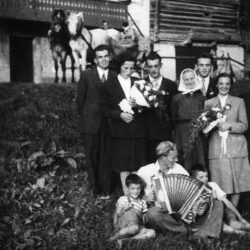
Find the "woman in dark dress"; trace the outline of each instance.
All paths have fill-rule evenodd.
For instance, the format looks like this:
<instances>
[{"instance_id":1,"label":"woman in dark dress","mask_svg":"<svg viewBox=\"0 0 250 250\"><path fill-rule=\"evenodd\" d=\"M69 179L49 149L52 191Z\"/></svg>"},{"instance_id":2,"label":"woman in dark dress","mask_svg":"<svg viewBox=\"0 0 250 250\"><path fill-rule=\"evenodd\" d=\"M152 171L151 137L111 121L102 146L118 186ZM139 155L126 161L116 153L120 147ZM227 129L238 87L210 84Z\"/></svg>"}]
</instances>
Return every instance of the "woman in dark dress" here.
<instances>
[{"instance_id":1,"label":"woman in dark dress","mask_svg":"<svg viewBox=\"0 0 250 250\"><path fill-rule=\"evenodd\" d=\"M102 86L103 103L102 107L102 111L105 118L105 125L108 135L108 146L109 148L108 165L112 171L119 172L124 193L126 193L125 179L130 173L136 171L146 163L146 142L145 119L145 114L138 109L137 110L135 101L130 98L130 94L131 88L137 79L137 78L130 77L134 70L135 63L134 59L126 55L121 56L119 66L120 72L113 82L108 82ZM119 105L122 101L127 103L132 110L126 110Z\"/></svg>"},{"instance_id":2,"label":"woman in dark dress","mask_svg":"<svg viewBox=\"0 0 250 250\"><path fill-rule=\"evenodd\" d=\"M190 172L192 165L199 163L200 164L204 165L204 152L202 143L201 139L194 147L191 151L187 149L187 145L190 132L190 128L192 119L196 117L200 113L203 108L204 102L204 97L200 91L201 87L198 82L196 73L191 69L188 68L183 70L180 76L180 83L178 89L181 92L176 95L173 98L171 106L172 117L175 130L175 141L177 148L178 152L178 156L180 164L185 167L186 170Z\"/></svg>"}]
</instances>

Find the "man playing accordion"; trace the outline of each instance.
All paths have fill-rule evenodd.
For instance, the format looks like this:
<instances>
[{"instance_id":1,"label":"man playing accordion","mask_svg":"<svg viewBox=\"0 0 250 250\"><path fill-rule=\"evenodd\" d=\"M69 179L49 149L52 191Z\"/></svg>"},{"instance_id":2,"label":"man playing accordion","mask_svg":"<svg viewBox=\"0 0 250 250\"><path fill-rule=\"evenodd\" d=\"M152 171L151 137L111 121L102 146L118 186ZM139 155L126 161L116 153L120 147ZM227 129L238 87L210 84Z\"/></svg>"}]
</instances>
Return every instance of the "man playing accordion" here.
<instances>
[{"instance_id":1,"label":"man playing accordion","mask_svg":"<svg viewBox=\"0 0 250 250\"><path fill-rule=\"evenodd\" d=\"M150 207L146 215L148 227L160 231L164 231L168 230L183 233L191 233L191 238L202 239L204 243L210 242L209 238L219 238L221 232L223 215L223 202L212 199L211 190L206 184L189 177L189 174L181 165L177 164L177 152L175 144L168 141L164 141L159 144L156 149L157 161L153 163L140 168L137 173L146 183L145 195Z\"/></svg>"}]
</instances>

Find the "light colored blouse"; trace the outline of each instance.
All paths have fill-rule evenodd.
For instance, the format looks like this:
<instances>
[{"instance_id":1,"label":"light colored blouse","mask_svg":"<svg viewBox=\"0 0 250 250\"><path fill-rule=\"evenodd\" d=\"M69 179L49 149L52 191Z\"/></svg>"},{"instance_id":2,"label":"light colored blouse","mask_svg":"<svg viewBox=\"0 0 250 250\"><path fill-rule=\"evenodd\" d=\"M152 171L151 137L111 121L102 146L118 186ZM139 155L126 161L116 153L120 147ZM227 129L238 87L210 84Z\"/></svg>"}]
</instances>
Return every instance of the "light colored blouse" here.
<instances>
[{"instance_id":1,"label":"light colored blouse","mask_svg":"<svg viewBox=\"0 0 250 250\"><path fill-rule=\"evenodd\" d=\"M131 84L131 80L130 78L126 79L124 79L119 73L118 78L119 82L123 90L127 100L131 99L130 98Z\"/></svg>"}]
</instances>

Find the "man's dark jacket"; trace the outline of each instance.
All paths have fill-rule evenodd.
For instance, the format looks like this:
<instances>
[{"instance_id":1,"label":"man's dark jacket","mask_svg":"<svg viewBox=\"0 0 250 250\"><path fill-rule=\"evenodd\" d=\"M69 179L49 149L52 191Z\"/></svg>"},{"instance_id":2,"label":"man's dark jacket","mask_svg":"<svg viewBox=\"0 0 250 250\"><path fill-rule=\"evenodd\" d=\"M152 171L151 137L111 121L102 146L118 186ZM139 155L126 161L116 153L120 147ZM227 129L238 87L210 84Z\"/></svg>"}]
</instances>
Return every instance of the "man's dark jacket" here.
<instances>
[{"instance_id":1,"label":"man's dark jacket","mask_svg":"<svg viewBox=\"0 0 250 250\"><path fill-rule=\"evenodd\" d=\"M80 80L79 80L77 88L77 109L79 116L79 124L80 132L82 133L95 135L99 133L102 121L101 104L101 100L100 89L103 83L101 81L96 67L94 69L81 72ZM108 73L107 82L112 81L112 79L116 77L116 73L109 71Z\"/></svg>"}]
</instances>

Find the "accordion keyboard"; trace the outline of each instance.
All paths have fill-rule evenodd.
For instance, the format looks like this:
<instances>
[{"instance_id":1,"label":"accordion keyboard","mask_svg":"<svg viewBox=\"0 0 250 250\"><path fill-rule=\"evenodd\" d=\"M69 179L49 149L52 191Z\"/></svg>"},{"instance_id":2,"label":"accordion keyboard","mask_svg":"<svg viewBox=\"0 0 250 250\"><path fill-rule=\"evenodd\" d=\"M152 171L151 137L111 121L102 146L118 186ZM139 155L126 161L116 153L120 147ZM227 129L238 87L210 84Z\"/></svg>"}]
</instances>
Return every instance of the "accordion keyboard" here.
<instances>
[{"instance_id":1,"label":"accordion keyboard","mask_svg":"<svg viewBox=\"0 0 250 250\"><path fill-rule=\"evenodd\" d=\"M160 175L156 177L152 177L152 181L155 191L158 202L162 208L167 210L170 214L174 213L178 215L181 219L187 223L191 223L195 220L198 201L202 199L205 202L210 203L212 196L212 191L210 187L206 184L198 180L191 177L184 175L174 174L164 175Z\"/></svg>"}]
</instances>

